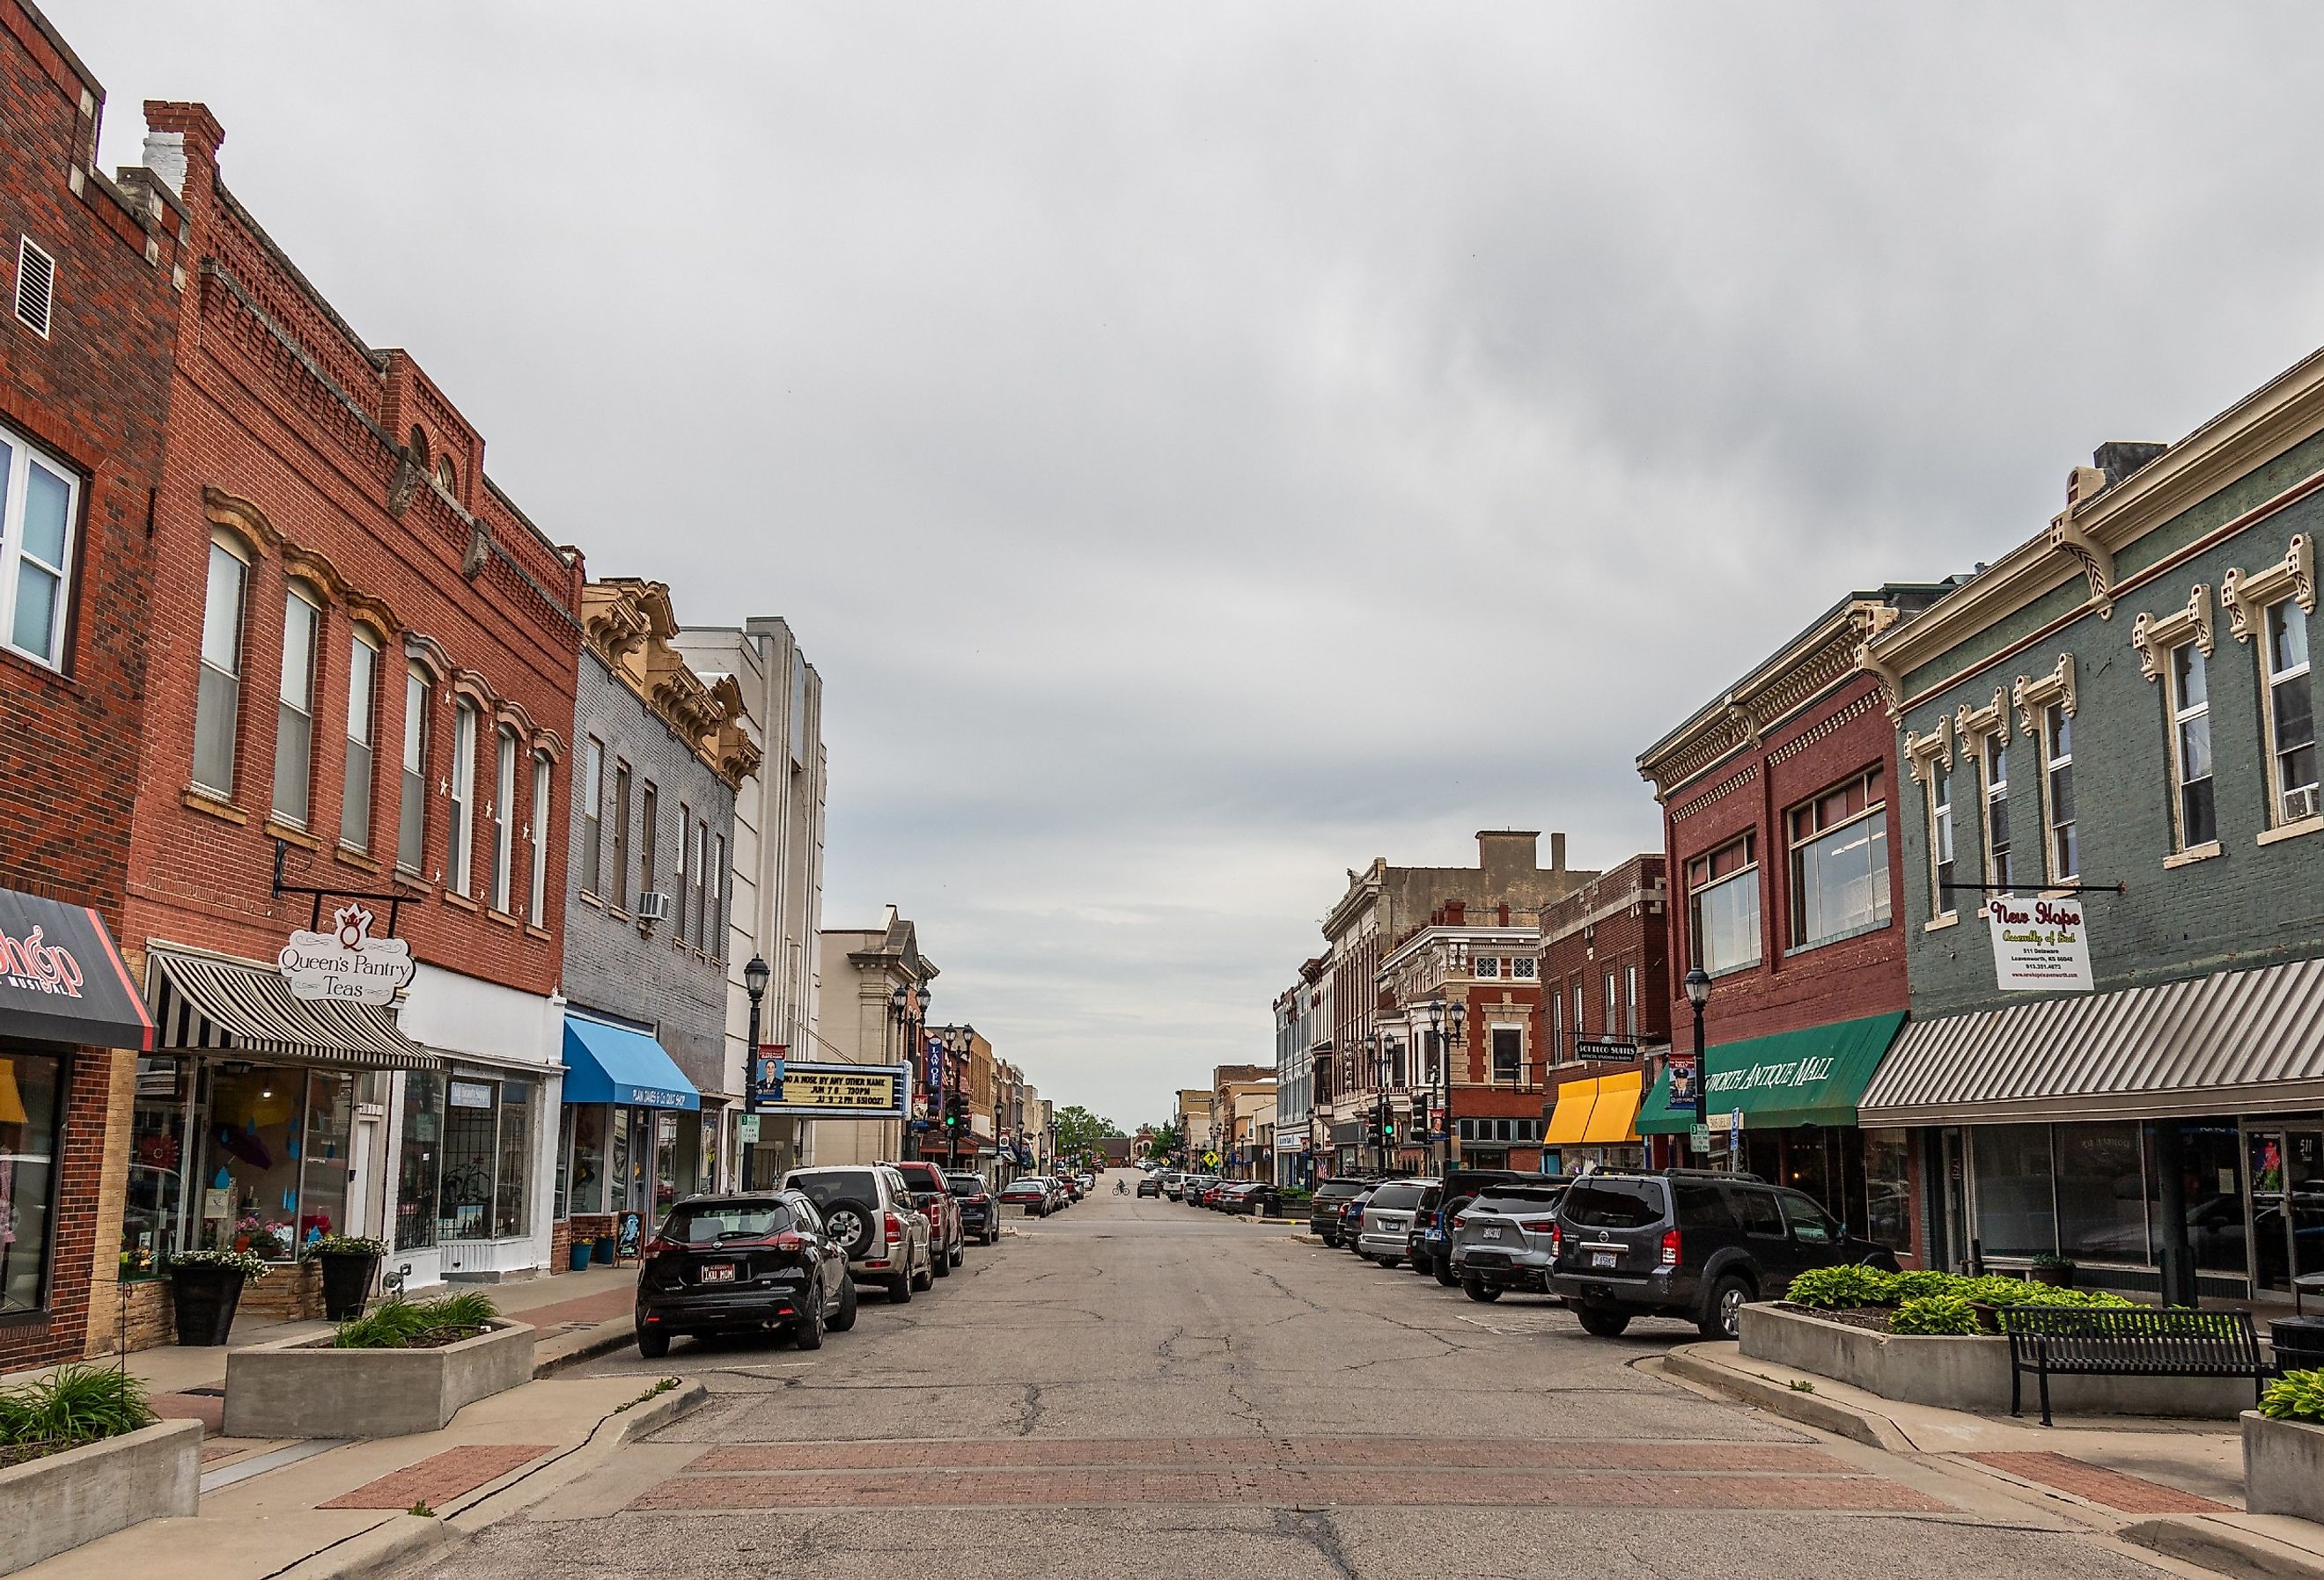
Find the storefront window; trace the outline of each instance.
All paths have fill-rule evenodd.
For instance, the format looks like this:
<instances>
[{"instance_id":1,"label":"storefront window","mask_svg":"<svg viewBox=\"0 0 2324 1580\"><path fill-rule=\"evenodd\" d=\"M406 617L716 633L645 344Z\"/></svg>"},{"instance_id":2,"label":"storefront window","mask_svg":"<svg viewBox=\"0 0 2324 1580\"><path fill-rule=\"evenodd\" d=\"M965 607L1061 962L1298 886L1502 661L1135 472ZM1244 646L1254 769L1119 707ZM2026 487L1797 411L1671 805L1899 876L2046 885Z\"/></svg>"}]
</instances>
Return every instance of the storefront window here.
<instances>
[{"instance_id":1,"label":"storefront window","mask_svg":"<svg viewBox=\"0 0 2324 1580\"><path fill-rule=\"evenodd\" d=\"M529 1232L530 1164L533 1137L533 1114L538 1106L531 1084L513 1079L501 1084L500 1142L494 1196L493 1234L503 1238L521 1236Z\"/></svg>"},{"instance_id":2,"label":"storefront window","mask_svg":"<svg viewBox=\"0 0 2324 1580\"><path fill-rule=\"evenodd\" d=\"M189 1064L170 1058L138 1059L121 1249L120 1276L126 1280L156 1277L166 1256L177 1248L177 1233L186 1204L187 1095L183 1083L191 1077Z\"/></svg>"},{"instance_id":3,"label":"storefront window","mask_svg":"<svg viewBox=\"0 0 2324 1580\"><path fill-rule=\"evenodd\" d=\"M569 1212L575 1215L606 1212L605 1189L608 1163L605 1148L607 1123L613 1112L604 1106L587 1106L566 1111L572 1115L572 1143L569 1167Z\"/></svg>"},{"instance_id":4,"label":"storefront window","mask_svg":"<svg viewBox=\"0 0 2324 1580\"><path fill-rule=\"evenodd\" d=\"M327 1234L348 1233L347 1192L351 1152L355 1077L347 1074L318 1071L309 1075L304 1133L292 1144L302 1167L299 1205L299 1243L303 1244Z\"/></svg>"},{"instance_id":5,"label":"storefront window","mask_svg":"<svg viewBox=\"0 0 2324 1580\"><path fill-rule=\"evenodd\" d=\"M1901 1130L1880 1130L1862 1132L1866 1195L1865 1237L1899 1252L1911 1250L1910 1196L1908 1172L1908 1132Z\"/></svg>"},{"instance_id":6,"label":"storefront window","mask_svg":"<svg viewBox=\"0 0 2324 1580\"><path fill-rule=\"evenodd\" d=\"M289 1260L299 1243L300 1125L305 1104L306 1072L275 1067L229 1065L212 1071L203 1163L207 1175L202 1194L198 1244L205 1249L231 1247L272 1260Z\"/></svg>"},{"instance_id":7,"label":"storefront window","mask_svg":"<svg viewBox=\"0 0 2324 1580\"><path fill-rule=\"evenodd\" d=\"M398 1251L429 1248L435 1243L444 1104L444 1079L435 1071L417 1071L406 1076L398 1172L398 1190L394 1242Z\"/></svg>"},{"instance_id":8,"label":"storefront window","mask_svg":"<svg viewBox=\"0 0 2324 1580\"><path fill-rule=\"evenodd\" d=\"M2057 1242L2048 1125L1978 1126L1972 1132L1978 1238L1986 1256L2022 1257L2055 1253Z\"/></svg>"},{"instance_id":9,"label":"storefront window","mask_svg":"<svg viewBox=\"0 0 2324 1580\"><path fill-rule=\"evenodd\" d=\"M0 1052L0 1313L40 1310L45 1299L55 1189L59 1108L63 1081L63 1060L52 1056Z\"/></svg>"},{"instance_id":10,"label":"storefront window","mask_svg":"<svg viewBox=\"0 0 2324 1580\"><path fill-rule=\"evenodd\" d=\"M641 1116L641 1123L651 1126L655 1139L654 1210L657 1217L673 1203L677 1197L677 1178L678 1122L674 1113L654 1112Z\"/></svg>"},{"instance_id":11,"label":"storefront window","mask_svg":"<svg viewBox=\"0 0 2324 1580\"><path fill-rule=\"evenodd\" d=\"M2247 1271L2246 1206L2240 1164L2241 1135L2232 1119L2187 1123L2182 1128L2189 1243L2198 1270L2242 1275Z\"/></svg>"},{"instance_id":12,"label":"storefront window","mask_svg":"<svg viewBox=\"0 0 2324 1580\"><path fill-rule=\"evenodd\" d=\"M448 1081L441 1177L438 1234L439 1240L475 1240L491 1237L493 1167L498 1143L498 1082L455 1077Z\"/></svg>"},{"instance_id":13,"label":"storefront window","mask_svg":"<svg viewBox=\"0 0 2324 1580\"><path fill-rule=\"evenodd\" d=\"M2138 1265L2149 1262L2140 1126L2132 1123L2063 1124L2056 1127L2056 1187L2061 1253L2075 1260Z\"/></svg>"}]
</instances>

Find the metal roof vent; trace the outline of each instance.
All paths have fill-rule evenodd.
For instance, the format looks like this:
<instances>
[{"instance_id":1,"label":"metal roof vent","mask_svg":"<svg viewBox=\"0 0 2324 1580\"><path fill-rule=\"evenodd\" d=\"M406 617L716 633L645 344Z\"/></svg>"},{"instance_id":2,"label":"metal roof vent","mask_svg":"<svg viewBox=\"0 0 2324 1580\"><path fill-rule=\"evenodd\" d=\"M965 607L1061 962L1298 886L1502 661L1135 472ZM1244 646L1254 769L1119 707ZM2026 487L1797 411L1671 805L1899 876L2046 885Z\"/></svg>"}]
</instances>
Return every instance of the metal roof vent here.
<instances>
[{"instance_id":1,"label":"metal roof vent","mask_svg":"<svg viewBox=\"0 0 2324 1580\"><path fill-rule=\"evenodd\" d=\"M52 257L26 238L21 237L13 310L20 322L45 338L50 335L53 298L55 264Z\"/></svg>"}]
</instances>

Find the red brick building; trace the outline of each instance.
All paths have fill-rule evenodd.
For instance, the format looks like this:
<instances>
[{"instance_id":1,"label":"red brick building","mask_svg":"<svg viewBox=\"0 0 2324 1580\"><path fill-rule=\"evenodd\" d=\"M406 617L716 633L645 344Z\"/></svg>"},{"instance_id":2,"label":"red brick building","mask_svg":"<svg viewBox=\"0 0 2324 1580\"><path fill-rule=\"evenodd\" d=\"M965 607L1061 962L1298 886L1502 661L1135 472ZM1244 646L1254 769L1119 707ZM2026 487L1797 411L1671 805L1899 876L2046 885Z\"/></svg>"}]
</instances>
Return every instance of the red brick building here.
<instances>
[{"instance_id":1,"label":"red brick building","mask_svg":"<svg viewBox=\"0 0 2324 1580\"><path fill-rule=\"evenodd\" d=\"M1551 1091L1545 1144L1548 1171L1571 1174L1585 1161L1607 1167L1642 1164L1645 1150L1635 1124L1647 1061L1667 1050L1670 1029L1669 907L1664 855L1643 854L1608 870L1542 913L1542 1045L1547 1051Z\"/></svg>"},{"instance_id":2,"label":"red brick building","mask_svg":"<svg viewBox=\"0 0 2324 1580\"><path fill-rule=\"evenodd\" d=\"M1664 809L1672 920L1669 1009L1674 1065L1684 1077L1692 1043L1692 1012L1682 980L1695 966L1711 979L1704 1018L1711 1157L1724 1163L1736 1115L1740 1114L1744 1167L1807 1191L1858 1230L1906 1253L1914 1243L1906 1149L1857 1129L1855 1105L1907 1009L1903 927L1891 866L1902 842L1895 726L1858 654L1868 638L1929 605L1944 586L1893 586L1851 595L1639 757ZM1673 1068L1664 1068L1649 1089L1637 1123L1673 1161L1684 1157L1696 1111L1683 1077L1673 1104Z\"/></svg>"},{"instance_id":3,"label":"red brick building","mask_svg":"<svg viewBox=\"0 0 2324 1580\"><path fill-rule=\"evenodd\" d=\"M98 1230L107 1095L151 1035L107 936L121 930L131 832L127 786L134 782L147 661L149 521L161 476L180 246L175 223L134 183L117 185L93 168L105 90L42 16L17 0L0 0L0 1370L80 1354L88 1342L91 1263L112 1250Z\"/></svg>"},{"instance_id":4,"label":"red brick building","mask_svg":"<svg viewBox=\"0 0 2324 1580\"><path fill-rule=\"evenodd\" d=\"M133 1278L173 1252L229 1244L285 1261L318 1234L354 1233L390 1241L390 1268L411 1284L506 1275L550 1262L567 809L566 742L575 707L583 565L540 533L485 476L483 438L407 353L367 345L278 246L220 179L221 125L200 104L149 103L144 185L183 244L170 323L175 351L165 467L147 516L152 581L145 691L153 703L139 760L122 942L161 1030L156 1048L112 1093L112 1165L121 1267ZM355 949L383 972L398 968L389 934L410 947L409 985L390 1003L302 997L285 949ZM300 1268L251 1287L244 1299L302 1309L314 1295ZM157 1317L160 1295L141 1285L136 1313Z\"/></svg>"}]
</instances>

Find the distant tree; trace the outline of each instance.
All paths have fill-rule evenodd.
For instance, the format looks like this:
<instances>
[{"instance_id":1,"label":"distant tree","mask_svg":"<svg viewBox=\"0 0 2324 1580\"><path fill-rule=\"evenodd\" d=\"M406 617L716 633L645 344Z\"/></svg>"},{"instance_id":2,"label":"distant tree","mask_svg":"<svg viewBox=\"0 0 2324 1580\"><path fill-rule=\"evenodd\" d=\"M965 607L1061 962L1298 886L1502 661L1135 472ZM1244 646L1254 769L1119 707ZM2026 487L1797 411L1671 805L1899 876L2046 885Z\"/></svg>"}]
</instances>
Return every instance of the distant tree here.
<instances>
[{"instance_id":1,"label":"distant tree","mask_svg":"<svg viewBox=\"0 0 2324 1580\"><path fill-rule=\"evenodd\" d=\"M1055 1113L1058 1149L1061 1156L1082 1157L1102 1153L1106 1139L1121 1137L1124 1132L1111 1122L1079 1105L1067 1105Z\"/></svg>"},{"instance_id":2,"label":"distant tree","mask_svg":"<svg viewBox=\"0 0 2324 1580\"><path fill-rule=\"evenodd\" d=\"M1149 1159L1167 1161L1176 1154L1183 1147L1183 1134L1175 1121L1151 1129L1147 1138L1145 1154Z\"/></svg>"}]
</instances>

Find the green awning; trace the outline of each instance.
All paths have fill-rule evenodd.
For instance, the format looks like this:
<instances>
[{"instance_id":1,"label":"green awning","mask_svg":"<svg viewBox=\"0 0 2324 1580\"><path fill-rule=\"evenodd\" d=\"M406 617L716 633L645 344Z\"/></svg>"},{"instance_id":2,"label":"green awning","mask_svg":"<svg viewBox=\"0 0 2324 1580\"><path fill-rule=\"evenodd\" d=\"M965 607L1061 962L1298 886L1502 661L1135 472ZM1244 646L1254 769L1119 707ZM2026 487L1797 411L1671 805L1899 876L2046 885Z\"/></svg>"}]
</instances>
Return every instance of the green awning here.
<instances>
[{"instance_id":1,"label":"green awning","mask_svg":"<svg viewBox=\"0 0 2324 1580\"><path fill-rule=\"evenodd\" d=\"M1779 1129L1803 1125L1846 1126L1856 1124L1858 1104L1906 1017L1892 1013L1742 1040L1708 1049L1710 1122L1714 1128L1724 1127L1732 1110L1742 1110L1746 1129ZM1635 1127L1641 1134L1684 1134L1695 1122L1692 1105L1674 1110L1670 1105L1670 1076L1665 1070L1638 1110Z\"/></svg>"}]
</instances>

